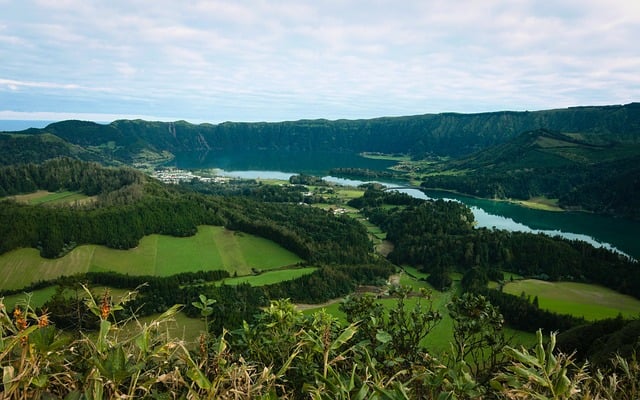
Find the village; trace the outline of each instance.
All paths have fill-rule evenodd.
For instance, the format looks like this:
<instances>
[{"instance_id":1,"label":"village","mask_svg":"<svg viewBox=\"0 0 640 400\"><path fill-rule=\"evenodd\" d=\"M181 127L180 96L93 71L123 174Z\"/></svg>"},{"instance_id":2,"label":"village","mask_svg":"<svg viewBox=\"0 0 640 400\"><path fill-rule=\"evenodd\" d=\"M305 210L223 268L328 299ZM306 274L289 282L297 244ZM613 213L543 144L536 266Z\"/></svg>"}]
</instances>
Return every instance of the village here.
<instances>
[{"instance_id":1,"label":"village","mask_svg":"<svg viewBox=\"0 0 640 400\"><path fill-rule=\"evenodd\" d=\"M175 184L182 182L189 182L195 180L210 183L228 183L230 179L229 177L218 176L206 177L194 174L194 172L171 167L155 170L151 175L152 177L158 179L164 183Z\"/></svg>"},{"instance_id":2,"label":"village","mask_svg":"<svg viewBox=\"0 0 640 400\"><path fill-rule=\"evenodd\" d=\"M168 184L179 184L182 182L191 182L195 180L206 183L221 184L227 184L233 179L225 176L212 175L214 176L202 176L197 174L192 171L180 169L173 167L168 167L154 170L151 174L152 177ZM329 207L328 211L335 215L347 214L348 210L342 207ZM312 197L315 193L312 191L308 191L301 194L306 198ZM309 205L306 201L304 202L300 201L299 205Z\"/></svg>"}]
</instances>

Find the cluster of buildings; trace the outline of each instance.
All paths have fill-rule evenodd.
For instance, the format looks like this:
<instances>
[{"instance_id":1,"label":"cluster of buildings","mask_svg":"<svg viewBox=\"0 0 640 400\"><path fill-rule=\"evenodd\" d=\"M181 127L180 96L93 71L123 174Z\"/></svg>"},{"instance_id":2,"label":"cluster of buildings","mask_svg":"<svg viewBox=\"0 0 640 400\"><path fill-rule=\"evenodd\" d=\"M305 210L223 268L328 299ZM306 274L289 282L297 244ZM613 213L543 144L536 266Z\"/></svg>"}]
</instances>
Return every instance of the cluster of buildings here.
<instances>
[{"instance_id":1,"label":"cluster of buildings","mask_svg":"<svg viewBox=\"0 0 640 400\"><path fill-rule=\"evenodd\" d=\"M198 180L202 182L215 183L227 183L230 179L227 177L217 176L209 177L205 177L197 175L190 171L173 168L167 168L165 169L157 170L152 173L152 177L153 177L165 183L176 184L183 182L189 182L194 180Z\"/></svg>"}]
</instances>

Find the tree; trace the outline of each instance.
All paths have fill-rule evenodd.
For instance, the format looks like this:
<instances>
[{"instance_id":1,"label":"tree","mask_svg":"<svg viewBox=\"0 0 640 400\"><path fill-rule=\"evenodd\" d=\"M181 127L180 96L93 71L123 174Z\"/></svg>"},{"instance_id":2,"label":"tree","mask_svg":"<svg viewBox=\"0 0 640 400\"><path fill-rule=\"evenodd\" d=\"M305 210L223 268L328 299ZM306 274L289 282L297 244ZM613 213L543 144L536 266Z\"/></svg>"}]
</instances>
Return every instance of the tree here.
<instances>
[{"instance_id":1,"label":"tree","mask_svg":"<svg viewBox=\"0 0 640 400\"><path fill-rule=\"evenodd\" d=\"M452 359L453 364L464 362L468 364L471 372L480 382L486 382L504 359L503 348L508 342L502 330L504 320L498 309L494 306L483 296L468 292L459 297L455 297L447 306L448 311L453 321L453 340L451 344L453 352Z\"/></svg>"},{"instance_id":2,"label":"tree","mask_svg":"<svg viewBox=\"0 0 640 400\"><path fill-rule=\"evenodd\" d=\"M359 329L362 333L361 339L366 340L374 348L373 356L387 366L397 368L421 360L425 352L421 343L437 324L441 321L442 317L439 311L434 310L430 292L423 289L417 294L411 292L411 288L407 286L401 286L390 289L390 295L396 298L396 303L388 312L388 318L380 304L370 295L348 297L340 307L341 311L345 312L350 323L358 323ZM411 309L406 302L410 294L418 300Z\"/></svg>"}]
</instances>

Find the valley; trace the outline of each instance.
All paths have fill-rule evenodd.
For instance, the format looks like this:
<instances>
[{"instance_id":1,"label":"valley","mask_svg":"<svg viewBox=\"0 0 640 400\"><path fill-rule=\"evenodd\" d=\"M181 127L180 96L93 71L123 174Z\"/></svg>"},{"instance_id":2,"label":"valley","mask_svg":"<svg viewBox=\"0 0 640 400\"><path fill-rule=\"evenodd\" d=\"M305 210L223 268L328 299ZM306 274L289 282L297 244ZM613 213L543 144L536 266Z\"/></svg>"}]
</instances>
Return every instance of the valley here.
<instances>
[{"instance_id":1,"label":"valley","mask_svg":"<svg viewBox=\"0 0 640 400\"><path fill-rule=\"evenodd\" d=\"M270 330L309 324L305 332L331 328L343 331L334 340L357 338L387 367L421 364L416 355L427 352L454 367L449 351L467 361L474 380L496 371L485 354L503 359L505 345L536 345L535 331L558 332L561 351L570 351L577 330L608 324L610 330L595 339L628 351L617 336L632 328L640 309L640 291L637 159L640 155L636 129L639 108L635 105L526 113L447 114L357 121L303 121L276 123L201 125L118 120L108 126L70 120L0 137L0 262L2 303L32 314L45 313L57 327L69 333L100 330L118 320L152 321L169 313L181 322L171 330L186 339L190 349L203 348L202 336L224 338L235 352L266 337L289 338L284 332L270 337ZM79 311L92 302L97 308L100 300L115 307L109 319ZM477 309L483 309L480 324L489 334L463 330ZM137 288L138 294L125 305L118 305L119 296ZM479 345L466 354L465 339L477 334ZM305 304L304 313L295 310L295 304ZM595 347L587 353L602 357Z\"/></svg>"}]
</instances>

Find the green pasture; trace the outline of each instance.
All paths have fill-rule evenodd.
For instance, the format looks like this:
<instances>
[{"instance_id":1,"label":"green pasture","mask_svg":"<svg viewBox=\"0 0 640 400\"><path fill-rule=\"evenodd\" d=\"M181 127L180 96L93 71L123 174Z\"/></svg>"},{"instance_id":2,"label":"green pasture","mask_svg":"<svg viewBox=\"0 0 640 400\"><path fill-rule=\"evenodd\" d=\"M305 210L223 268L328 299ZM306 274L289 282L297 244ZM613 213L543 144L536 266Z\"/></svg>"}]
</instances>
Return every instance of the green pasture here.
<instances>
[{"instance_id":1,"label":"green pasture","mask_svg":"<svg viewBox=\"0 0 640 400\"><path fill-rule=\"evenodd\" d=\"M34 205L41 204L53 205L58 204L67 204L72 203L76 201L81 201L89 198L89 196L78 192L62 191L48 194L42 197L36 198L30 201L30 204Z\"/></svg>"},{"instance_id":2,"label":"green pasture","mask_svg":"<svg viewBox=\"0 0 640 400\"><path fill-rule=\"evenodd\" d=\"M558 206L558 199L550 199L543 196L537 196L539 197L534 197L528 200L517 200L513 202L529 208L550 211L563 211L563 209Z\"/></svg>"},{"instance_id":3,"label":"green pasture","mask_svg":"<svg viewBox=\"0 0 640 400\"><path fill-rule=\"evenodd\" d=\"M361 189L357 189L349 187L337 187L334 189L337 195L346 201L356 198L358 198L362 196L364 192L365 191Z\"/></svg>"},{"instance_id":4,"label":"green pasture","mask_svg":"<svg viewBox=\"0 0 640 400\"><path fill-rule=\"evenodd\" d=\"M416 267L405 265L401 268L408 274L418 279L426 279L429 275L430 274L419 271ZM408 276L407 275L407 279L411 280L415 280Z\"/></svg>"},{"instance_id":5,"label":"green pasture","mask_svg":"<svg viewBox=\"0 0 640 400\"><path fill-rule=\"evenodd\" d=\"M3 302L7 310L13 310L17 304L23 305L28 303L31 306L35 308L41 307L45 302L53 296L57 289L56 285L41 289L28 293L22 293L8 296L4 297Z\"/></svg>"},{"instance_id":6,"label":"green pasture","mask_svg":"<svg viewBox=\"0 0 640 400\"><path fill-rule=\"evenodd\" d=\"M365 226L370 235L380 240L385 240L386 238L386 232L385 232L378 226L373 224L367 220L368 219L363 218L361 214L357 214L357 218L359 222Z\"/></svg>"},{"instance_id":7,"label":"green pasture","mask_svg":"<svg viewBox=\"0 0 640 400\"><path fill-rule=\"evenodd\" d=\"M216 282L216 285L226 284L224 285L236 285L244 283L247 283L252 286L263 286L273 284L284 281L291 280L313 273L318 268L314 267L309 267L305 268L297 268L267 271L257 275L244 276L229 278Z\"/></svg>"},{"instance_id":8,"label":"green pasture","mask_svg":"<svg viewBox=\"0 0 640 400\"><path fill-rule=\"evenodd\" d=\"M397 161L410 161L411 157L408 155L397 155L377 153L372 153L364 152L359 154L365 158L382 160Z\"/></svg>"},{"instance_id":9,"label":"green pasture","mask_svg":"<svg viewBox=\"0 0 640 400\"><path fill-rule=\"evenodd\" d=\"M516 273L509 272L503 271L504 282L505 281L520 280L524 278L520 275Z\"/></svg>"},{"instance_id":10,"label":"green pasture","mask_svg":"<svg viewBox=\"0 0 640 400\"><path fill-rule=\"evenodd\" d=\"M178 312L173 317L164 327L169 337L184 340L187 347L192 347L196 345L200 334L205 332L204 320L197 318L191 318L182 312ZM161 315L156 313L155 315L147 316L134 320L128 321L122 330L127 331L134 331L138 326L149 325Z\"/></svg>"},{"instance_id":11,"label":"green pasture","mask_svg":"<svg viewBox=\"0 0 640 400\"><path fill-rule=\"evenodd\" d=\"M112 271L132 275L144 275L167 276L182 272L225 269L231 274L250 275L254 269L269 270L299 263L302 259L271 241L263 238L214 226L199 226L196 236L181 238L159 235L144 236L136 248L125 250L117 250L95 245L84 245L78 247L60 259L43 259L36 249L19 249L0 255L0 289L19 289L39 280L50 280L63 275L71 275L79 273Z\"/></svg>"},{"instance_id":12,"label":"green pasture","mask_svg":"<svg viewBox=\"0 0 640 400\"><path fill-rule=\"evenodd\" d=\"M40 190L35 192L27 194L12 196L14 200L32 205L38 205L43 204L50 205L69 204L77 201L80 202L86 201L90 197L80 192L74 191L67 191L51 192Z\"/></svg>"},{"instance_id":13,"label":"green pasture","mask_svg":"<svg viewBox=\"0 0 640 400\"><path fill-rule=\"evenodd\" d=\"M540 308L563 314L569 314L589 320L596 320L615 317L619 314L629 318L636 318L640 313L640 301L630 296L621 294L605 287L589 284L570 282L550 282L532 279L508 282L504 287L504 292L519 296L523 292L532 299L537 295Z\"/></svg>"}]
</instances>

